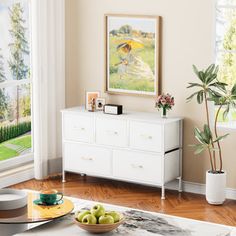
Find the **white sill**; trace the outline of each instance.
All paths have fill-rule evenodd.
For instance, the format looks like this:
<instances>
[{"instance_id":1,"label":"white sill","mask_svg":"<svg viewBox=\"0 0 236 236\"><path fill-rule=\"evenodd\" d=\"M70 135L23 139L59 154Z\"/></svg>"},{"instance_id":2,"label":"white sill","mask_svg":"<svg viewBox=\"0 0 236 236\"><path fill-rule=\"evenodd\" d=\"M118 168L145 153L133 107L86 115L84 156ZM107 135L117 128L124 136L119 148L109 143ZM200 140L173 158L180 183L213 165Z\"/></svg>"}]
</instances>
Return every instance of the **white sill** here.
<instances>
[{"instance_id":1,"label":"white sill","mask_svg":"<svg viewBox=\"0 0 236 236\"><path fill-rule=\"evenodd\" d=\"M3 171L11 169L28 164L33 162L33 153L29 153L24 155L13 157L7 160L0 161L0 172L4 172Z\"/></svg>"},{"instance_id":2,"label":"white sill","mask_svg":"<svg viewBox=\"0 0 236 236\"><path fill-rule=\"evenodd\" d=\"M222 123L218 122L217 127L217 128L227 130L233 130L234 131L235 130L236 132L236 121L232 121L234 122L228 122Z\"/></svg>"},{"instance_id":3,"label":"white sill","mask_svg":"<svg viewBox=\"0 0 236 236\"><path fill-rule=\"evenodd\" d=\"M0 173L0 189L3 188L20 183L34 178L34 164L32 163L31 163L18 167L8 170L4 171Z\"/></svg>"}]
</instances>

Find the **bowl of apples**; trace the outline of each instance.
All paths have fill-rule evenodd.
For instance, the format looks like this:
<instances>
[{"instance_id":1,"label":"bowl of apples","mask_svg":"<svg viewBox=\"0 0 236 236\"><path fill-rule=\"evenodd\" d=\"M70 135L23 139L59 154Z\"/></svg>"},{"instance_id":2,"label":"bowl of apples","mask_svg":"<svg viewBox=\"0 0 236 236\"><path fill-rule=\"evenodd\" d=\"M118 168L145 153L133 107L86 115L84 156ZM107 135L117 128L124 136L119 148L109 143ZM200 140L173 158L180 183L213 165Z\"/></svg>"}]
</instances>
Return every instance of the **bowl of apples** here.
<instances>
[{"instance_id":1,"label":"bowl of apples","mask_svg":"<svg viewBox=\"0 0 236 236\"><path fill-rule=\"evenodd\" d=\"M89 210L85 210L76 212L75 215L75 223L81 228L91 233L104 233L109 232L115 229L121 225L124 221L124 215L115 211L106 211L104 207L100 204L96 204Z\"/></svg>"}]
</instances>

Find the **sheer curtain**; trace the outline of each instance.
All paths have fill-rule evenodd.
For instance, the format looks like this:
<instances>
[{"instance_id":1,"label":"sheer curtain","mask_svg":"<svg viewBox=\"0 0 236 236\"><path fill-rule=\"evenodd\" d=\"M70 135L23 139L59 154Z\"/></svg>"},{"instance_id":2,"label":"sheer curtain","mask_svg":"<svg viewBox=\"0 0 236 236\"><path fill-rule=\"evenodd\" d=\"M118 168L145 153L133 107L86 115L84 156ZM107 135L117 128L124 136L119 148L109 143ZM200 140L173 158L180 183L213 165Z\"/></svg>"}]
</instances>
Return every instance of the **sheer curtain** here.
<instances>
[{"instance_id":1,"label":"sheer curtain","mask_svg":"<svg viewBox=\"0 0 236 236\"><path fill-rule=\"evenodd\" d=\"M33 124L34 146L35 178L38 179L42 179L51 173L61 171L61 117L60 110L65 107L65 0L31 0L32 26L32 61L33 93Z\"/></svg>"}]
</instances>

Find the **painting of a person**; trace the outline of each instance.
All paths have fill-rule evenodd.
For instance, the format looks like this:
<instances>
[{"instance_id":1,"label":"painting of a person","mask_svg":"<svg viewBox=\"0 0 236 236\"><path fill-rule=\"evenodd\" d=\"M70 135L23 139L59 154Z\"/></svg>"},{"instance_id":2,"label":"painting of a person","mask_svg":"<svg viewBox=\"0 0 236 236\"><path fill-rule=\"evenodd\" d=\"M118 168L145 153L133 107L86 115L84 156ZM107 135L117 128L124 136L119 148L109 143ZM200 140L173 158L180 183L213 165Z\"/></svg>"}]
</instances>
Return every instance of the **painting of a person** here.
<instances>
[{"instance_id":1,"label":"painting of a person","mask_svg":"<svg viewBox=\"0 0 236 236\"><path fill-rule=\"evenodd\" d=\"M139 16L128 16L108 15L106 18L106 65L106 92L113 94L122 93L136 95L152 96L159 94L159 84L160 77L159 68L160 60L159 56L160 39L159 41L160 33L160 18L155 16L151 17Z\"/></svg>"},{"instance_id":2,"label":"painting of a person","mask_svg":"<svg viewBox=\"0 0 236 236\"><path fill-rule=\"evenodd\" d=\"M133 50L132 46L138 45L142 45L141 42L135 41L134 39L130 39L126 42L122 43L117 46L117 51L119 55L120 62L115 65L118 67L118 73L120 77L120 79L122 79L126 77L134 77L137 79L143 79L152 81L154 80L154 76L153 72L148 64L143 61L141 57L138 56L133 53L132 48Z\"/></svg>"}]
</instances>

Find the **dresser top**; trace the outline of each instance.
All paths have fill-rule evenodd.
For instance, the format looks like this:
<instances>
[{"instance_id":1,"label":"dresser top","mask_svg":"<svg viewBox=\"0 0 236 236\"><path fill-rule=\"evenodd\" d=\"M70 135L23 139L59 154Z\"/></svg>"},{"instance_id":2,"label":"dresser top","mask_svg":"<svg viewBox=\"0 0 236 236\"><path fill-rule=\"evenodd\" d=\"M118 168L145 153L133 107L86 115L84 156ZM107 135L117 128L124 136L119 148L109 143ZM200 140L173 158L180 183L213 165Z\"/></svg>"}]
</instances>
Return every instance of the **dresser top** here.
<instances>
[{"instance_id":1,"label":"dresser top","mask_svg":"<svg viewBox=\"0 0 236 236\"><path fill-rule=\"evenodd\" d=\"M85 115L90 116L107 118L120 119L138 120L143 121L149 121L159 123L170 123L182 120L184 119L181 117L175 117L161 118L159 114L156 112L157 113L150 112L146 112L128 111L124 111L124 113L120 115L116 115L104 114L103 111L90 112L88 111L83 107L74 107L72 108L64 109L60 112L65 113L70 113Z\"/></svg>"}]
</instances>

